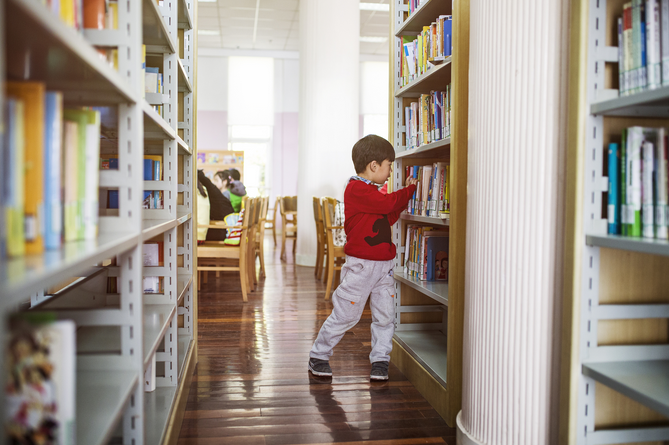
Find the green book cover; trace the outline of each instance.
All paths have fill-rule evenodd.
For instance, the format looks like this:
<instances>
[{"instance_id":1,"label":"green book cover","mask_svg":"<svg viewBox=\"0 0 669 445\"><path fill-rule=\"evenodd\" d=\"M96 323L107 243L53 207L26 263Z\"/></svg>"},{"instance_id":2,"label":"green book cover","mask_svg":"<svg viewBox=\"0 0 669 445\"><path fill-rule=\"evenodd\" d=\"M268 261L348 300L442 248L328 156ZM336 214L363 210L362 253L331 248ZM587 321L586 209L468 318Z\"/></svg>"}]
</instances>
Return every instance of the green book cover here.
<instances>
[{"instance_id":1,"label":"green book cover","mask_svg":"<svg viewBox=\"0 0 669 445\"><path fill-rule=\"evenodd\" d=\"M630 142L627 148L627 194L628 216L628 236L637 237L641 237L642 230L641 225L641 149L644 139L642 127L633 127L628 130L631 134Z\"/></svg>"},{"instance_id":2,"label":"green book cover","mask_svg":"<svg viewBox=\"0 0 669 445\"><path fill-rule=\"evenodd\" d=\"M89 120L87 112L84 110L69 109L64 111L63 117L66 122L73 122L77 124L77 132L75 153L76 175L76 203L69 203L75 207L66 210L65 217L66 241L72 241L71 236L74 235L76 240L84 239L84 221L83 221L85 201L86 167L86 137L87 127ZM69 232L70 236L66 236Z\"/></svg>"}]
</instances>

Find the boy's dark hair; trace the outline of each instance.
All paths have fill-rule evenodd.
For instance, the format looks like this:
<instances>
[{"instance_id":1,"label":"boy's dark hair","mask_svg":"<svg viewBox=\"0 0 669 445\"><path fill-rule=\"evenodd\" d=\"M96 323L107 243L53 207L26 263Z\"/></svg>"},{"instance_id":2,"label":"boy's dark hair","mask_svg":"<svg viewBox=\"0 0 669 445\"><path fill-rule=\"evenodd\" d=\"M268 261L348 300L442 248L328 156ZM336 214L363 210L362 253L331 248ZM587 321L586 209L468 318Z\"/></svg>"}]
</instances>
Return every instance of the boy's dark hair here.
<instances>
[{"instance_id":1,"label":"boy's dark hair","mask_svg":"<svg viewBox=\"0 0 669 445\"><path fill-rule=\"evenodd\" d=\"M380 164L385 160L392 162L395 160L395 152L393 146L385 139L376 135L367 135L361 139L353 146L352 153L352 157L356 173L361 173L365 172L367 165L373 161L375 161Z\"/></svg>"},{"instance_id":2,"label":"boy's dark hair","mask_svg":"<svg viewBox=\"0 0 669 445\"><path fill-rule=\"evenodd\" d=\"M230 177L232 177L233 180L238 181L241 179L241 175L239 171L237 169L233 168L232 168L228 170Z\"/></svg>"}]
</instances>

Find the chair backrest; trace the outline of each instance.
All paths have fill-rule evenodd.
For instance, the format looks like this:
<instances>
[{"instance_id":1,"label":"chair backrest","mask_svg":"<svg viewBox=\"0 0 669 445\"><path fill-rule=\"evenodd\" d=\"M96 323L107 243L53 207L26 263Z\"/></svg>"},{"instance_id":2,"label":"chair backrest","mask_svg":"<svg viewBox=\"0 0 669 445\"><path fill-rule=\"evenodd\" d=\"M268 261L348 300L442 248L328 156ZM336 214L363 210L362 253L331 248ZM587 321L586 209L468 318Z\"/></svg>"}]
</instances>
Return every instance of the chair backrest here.
<instances>
[{"instance_id":1,"label":"chair backrest","mask_svg":"<svg viewBox=\"0 0 669 445\"><path fill-rule=\"evenodd\" d=\"M318 227L320 208L320 199L314 196L313 198L312 196L313 207L313 211L314 219Z\"/></svg>"},{"instance_id":2,"label":"chair backrest","mask_svg":"<svg viewBox=\"0 0 669 445\"><path fill-rule=\"evenodd\" d=\"M268 209L269 197L260 197L260 213L259 222L260 222L264 225L267 219Z\"/></svg>"},{"instance_id":3,"label":"chair backrest","mask_svg":"<svg viewBox=\"0 0 669 445\"><path fill-rule=\"evenodd\" d=\"M282 216L285 216L286 212L294 211L295 213L297 210L297 196L285 196L280 198L280 209Z\"/></svg>"},{"instance_id":4,"label":"chair backrest","mask_svg":"<svg viewBox=\"0 0 669 445\"><path fill-rule=\"evenodd\" d=\"M337 199L330 197L325 197L322 199L323 211L323 220L326 231L329 237L330 235L331 237L335 211L335 208L337 204Z\"/></svg>"}]
</instances>

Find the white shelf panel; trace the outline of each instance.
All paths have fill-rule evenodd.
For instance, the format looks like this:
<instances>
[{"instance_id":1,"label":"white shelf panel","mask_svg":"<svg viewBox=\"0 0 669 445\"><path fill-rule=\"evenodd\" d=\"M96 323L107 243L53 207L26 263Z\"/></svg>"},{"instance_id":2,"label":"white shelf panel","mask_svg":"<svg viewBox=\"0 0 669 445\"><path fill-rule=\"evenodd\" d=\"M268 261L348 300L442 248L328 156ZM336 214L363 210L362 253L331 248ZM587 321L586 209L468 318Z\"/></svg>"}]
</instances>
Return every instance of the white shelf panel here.
<instances>
[{"instance_id":1,"label":"white shelf panel","mask_svg":"<svg viewBox=\"0 0 669 445\"><path fill-rule=\"evenodd\" d=\"M188 77L182 62L181 59L178 59L178 67L177 69L178 73L178 77L179 91L183 92L187 92L189 93L193 91L192 85Z\"/></svg>"},{"instance_id":2,"label":"white shelf panel","mask_svg":"<svg viewBox=\"0 0 669 445\"><path fill-rule=\"evenodd\" d=\"M448 57L445 61L438 65L434 66L428 71L417 78L408 84L395 90L395 97L418 97L422 94L427 94L433 90L443 91L450 82L451 64L451 57Z\"/></svg>"},{"instance_id":3,"label":"white shelf panel","mask_svg":"<svg viewBox=\"0 0 669 445\"><path fill-rule=\"evenodd\" d=\"M148 392L144 394L144 404L145 422L144 421L146 445L158 445L162 444L169 420L177 390L177 386L169 387L158 387L152 392Z\"/></svg>"},{"instance_id":4,"label":"white shelf panel","mask_svg":"<svg viewBox=\"0 0 669 445\"><path fill-rule=\"evenodd\" d=\"M178 13L178 26L179 28L188 30L193 28L192 13L187 7L186 0L179 0Z\"/></svg>"},{"instance_id":5,"label":"white shelf panel","mask_svg":"<svg viewBox=\"0 0 669 445\"><path fill-rule=\"evenodd\" d=\"M143 339L144 355L144 366L146 367L165 334L176 311L176 305L159 305L145 304L143 325L144 333ZM77 353L82 354L121 354L121 334L119 326L105 326L103 327L81 327L77 329Z\"/></svg>"},{"instance_id":6,"label":"white shelf panel","mask_svg":"<svg viewBox=\"0 0 669 445\"><path fill-rule=\"evenodd\" d=\"M169 125L147 101L143 99L142 103L142 107L144 115L144 139L157 139L162 140L167 139L171 140L176 138L176 131L172 128Z\"/></svg>"},{"instance_id":7,"label":"white shelf panel","mask_svg":"<svg viewBox=\"0 0 669 445\"><path fill-rule=\"evenodd\" d=\"M77 373L76 417L77 423L77 443L92 445L102 445L108 442L132 393L139 381L139 377L136 372L115 370L109 371L79 371Z\"/></svg>"},{"instance_id":8,"label":"white shelf panel","mask_svg":"<svg viewBox=\"0 0 669 445\"><path fill-rule=\"evenodd\" d=\"M142 231L142 238L144 242L158 235L162 234L171 229L177 226L177 219L145 219L142 223L143 226Z\"/></svg>"},{"instance_id":9,"label":"white shelf panel","mask_svg":"<svg viewBox=\"0 0 669 445\"><path fill-rule=\"evenodd\" d=\"M591 104L590 111L592 115L615 116L644 117L669 117L669 87L663 87L658 89L641 92L628 96L624 96Z\"/></svg>"},{"instance_id":10,"label":"white shelf panel","mask_svg":"<svg viewBox=\"0 0 669 445\"><path fill-rule=\"evenodd\" d=\"M428 26L433 22L435 22L439 15L452 15L451 2L445 2L441 0L429 0L423 2L421 6L413 12L395 32L395 36L412 35L416 35L422 31L423 26Z\"/></svg>"},{"instance_id":11,"label":"white shelf panel","mask_svg":"<svg viewBox=\"0 0 669 445\"><path fill-rule=\"evenodd\" d=\"M395 340L415 359L443 386L446 387L447 377L447 337L439 331L396 331L394 335Z\"/></svg>"},{"instance_id":12,"label":"white shelf panel","mask_svg":"<svg viewBox=\"0 0 669 445\"><path fill-rule=\"evenodd\" d=\"M401 268L397 268L394 273L394 277L396 281L403 283L444 305L448 305L448 281L422 281L406 276Z\"/></svg>"},{"instance_id":13,"label":"white shelf panel","mask_svg":"<svg viewBox=\"0 0 669 445\"><path fill-rule=\"evenodd\" d=\"M185 143L181 137L177 135L176 137L178 145L180 150L186 154L191 155L192 155L192 153L189 146Z\"/></svg>"},{"instance_id":14,"label":"white shelf panel","mask_svg":"<svg viewBox=\"0 0 669 445\"><path fill-rule=\"evenodd\" d=\"M448 227L450 222L450 217L445 219L440 218L436 217L430 217L426 216L412 215L404 212L400 215L400 219L404 220L420 222L430 224L434 226L441 227Z\"/></svg>"},{"instance_id":15,"label":"white shelf panel","mask_svg":"<svg viewBox=\"0 0 669 445\"><path fill-rule=\"evenodd\" d=\"M586 244L592 246L602 247L621 250L631 251L655 255L669 256L669 241L663 240L644 238L639 238L625 237L617 235L586 235Z\"/></svg>"},{"instance_id":16,"label":"white shelf panel","mask_svg":"<svg viewBox=\"0 0 669 445\"><path fill-rule=\"evenodd\" d=\"M69 27L37 0L7 0L6 5L6 28L2 31L7 38L6 57L7 79L14 79L44 81L48 90L63 90L66 102L94 105L108 105L122 103L135 103L138 97L122 76L102 60L94 48L75 30ZM24 70L29 66L29 71Z\"/></svg>"},{"instance_id":17,"label":"white shelf panel","mask_svg":"<svg viewBox=\"0 0 669 445\"><path fill-rule=\"evenodd\" d=\"M400 158L409 160L413 158L450 158L450 148L451 140L450 137L415 148L402 151L396 153L396 159Z\"/></svg>"},{"instance_id":18,"label":"white shelf panel","mask_svg":"<svg viewBox=\"0 0 669 445\"><path fill-rule=\"evenodd\" d=\"M173 39L170 35L164 20L159 6L155 0L143 0L142 16L143 20L143 42L147 47L147 53L176 53L177 49Z\"/></svg>"},{"instance_id":19,"label":"white shelf panel","mask_svg":"<svg viewBox=\"0 0 669 445\"><path fill-rule=\"evenodd\" d=\"M669 360L659 360L657 361L638 361L616 362L582 364L582 370L583 374L666 416L669 416Z\"/></svg>"},{"instance_id":20,"label":"white shelf panel","mask_svg":"<svg viewBox=\"0 0 669 445\"><path fill-rule=\"evenodd\" d=\"M178 375L180 379L184 368L185 360L188 355L192 343L190 335L179 335L178 338L177 353L178 351Z\"/></svg>"},{"instance_id":21,"label":"white shelf panel","mask_svg":"<svg viewBox=\"0 0 669 445\"><path fill-rule=\"evenodd\" d=\"M185 293L188 288L192 283L193 279L193 275L189 274L179 274L177 278L177 306L181 305L181 303L185 297Z\"/></svg>"},{"instance_id":22,"label":"white shelf panel","mask_svg":"<svg viewBox=\"0 0 669 445\"><path fill-rule=\"evenodd\" d=\"M192 214L188 212L177 212L177 225L180 225L186 222L192 218Z\"/></svg>"},{"instance_id":23,"label":"white shelf panel","mask_svg":"<svg viewBox=\"0 0 669 445\"><path fill-rule=\"evenodd\" d=\"M40 291L69 277L77 277L81 272L88 271L95 264L125 252L137 245L139 238L137 234L123 233L103 234L94 240L70 242L64 244L60 250L47 251L40 255L32 255L11 259L0 259L0 309L3 311L24 300L31 294Z\"/></svg>"}]
</instances>

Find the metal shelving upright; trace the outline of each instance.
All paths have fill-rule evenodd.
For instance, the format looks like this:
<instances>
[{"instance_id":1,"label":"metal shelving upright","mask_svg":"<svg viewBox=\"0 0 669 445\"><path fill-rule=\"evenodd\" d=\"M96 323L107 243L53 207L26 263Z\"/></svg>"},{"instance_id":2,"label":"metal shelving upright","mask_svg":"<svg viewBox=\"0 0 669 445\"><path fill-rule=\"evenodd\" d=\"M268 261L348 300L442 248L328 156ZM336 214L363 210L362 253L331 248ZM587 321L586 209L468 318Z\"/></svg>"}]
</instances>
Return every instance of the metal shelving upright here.
<instances>
[{"instance_id":1,"label":"metal shelving upright","mask_svg":"<svg viewBox=\"0 0 669 445\"><path fill-rule=\"evenodd\" d=\"M100 190L118 190L119 206L117 214L100 211L98 239L64 243L60 249L18 258L0 258L0 340L6 338L6 316L17 311L22 303L30 302L32 311L49 311L58 319L73 320L77 326L77 442L92 445L104 444L115 437L128 444L157 444L177 440L181 417L178 408L187 397L191 373L196 359L196 296L194 282L193 158L196 151L193 146L194 34L195 3L191 0L118 0L118 29L77 31L67 26L38 0L6 0L0 3L0 25L5 32L0 49L0 79L43 81L49 90L63 91L65 107L86 106L104 107L103 125L113 133L111 147L101 148L118 154L118 170L100 170ZM164 93L150 100L163 106L163 116L154 110L142 91L142 44L150 61L157 61L164 78ZM142 266L144 243L150 240L163 241L163 266ZM144 155L161 155L162 180L143 181ZM164 208L142 209L144 190L162 191ZM118 71L100 59L94 45L118 49ZM162 277L163 287L160 294L143 293L143 277ZM45 291L69 277L81 277L55 293ZM178 52L179 27L189 38L182 57ZM116 279L118 293L108 293L108 279ZM155 377L156 390L145 392L145 384ZM188 91L187 102L179 102L179 92ZM179 123L180 109L189 118ZM0 423L0 438L5 436ZM0 105L5 104L0 91Z\"/></svg>"},{"instance_id":2,"label":"metal shelving upright","mask_svg":"<svg viewBox=\"0 0 669 445\"><path fill-rule=\"evenodd\" d=\"M465 0L426 0L408 17L408 4L403 0L394 0L391 18L391 59L392 83L390 87L392 118L391 140L396 152L393 179L393 190L404 187L404 167L408 165L430 165L435 162L449 162L451 166L450 181L452 185L462 181L460 188L451 186L451 213L447 219L419 216L403 213L393 228L393 241L397 248L395 276L396 281L395 310L395 346L391 358L413 382L449 425L454 426L461 401L462 333L464 268L464 245L456 241L464 238L466 215L466 199L461 196L466 180L466 162L467 150L466 139L467 105L468 39L469 3ZM402 273L406 224L418 224L440 228L449 228L449 282L429 282L407 277ZM406 149L404 115L405 99L415 98L434 90L444 90L449 83L453 85L451 137L412 149ZM407 85L400 85L402 36L416 35L426 26L435 21L439 15L453 15L453 57L447 57ZM451 225L456 218L456 226Z\"/></svg>"},{"instance_id":3,"label":"metal shelving upright","mask_svg":"<svg viewBox=\"0 0 669 445\"><path fill-rule=\"evenodd\" d=\"M609 235L602 207L608 187L608 180L604 168L609 142L619 140L621 128L637 125L653 126L666 125L669 114L669 88L662 88L619 98L614 84L608 84L612 67L618 64L618 48L611 18L622 15L622 3L609 0L589 0L583 21L588 25L582 36L586 63L576 68L585 81L584 95L578 96L578 106L585 120L579 151L582 185L576 185L575 202L581 208L574 232L580 258L574 262L581 294L573 299L576 315L572 350L576 351L578 374L573 375L576 398L576 411L571 414L576 420L576 443L580 445L600 443L631 443L669 440L669 428L662 425L653 414L669 416L668 372L669 351L664 328L655 329L657 320L669 318L669 305L662 279L656 272L666 271L669 245L666 241ZM644 268L650 275L640 284L636 276L643 275ZM605 399L597 397L600 392L605 393Z\"/></svg>"}]
</instances>

